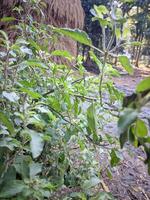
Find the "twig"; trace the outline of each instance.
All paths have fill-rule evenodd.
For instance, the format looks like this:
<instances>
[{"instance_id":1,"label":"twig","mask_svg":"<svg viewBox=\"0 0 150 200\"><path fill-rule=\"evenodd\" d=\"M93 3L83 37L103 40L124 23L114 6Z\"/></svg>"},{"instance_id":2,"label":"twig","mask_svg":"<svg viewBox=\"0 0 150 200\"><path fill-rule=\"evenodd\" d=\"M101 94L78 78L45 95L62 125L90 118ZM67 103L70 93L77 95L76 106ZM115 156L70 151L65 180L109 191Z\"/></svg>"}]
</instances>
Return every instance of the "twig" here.
<instances>
[{"instance_id":1,"label":"twig","mask_svg":"<svg viewBox=\"0 0 150 200\"><path fill-rule=\"evenodd\" d=\"M63 119L63 120L72 125L75 126L74 124L73 124L68 120L59 112L53 108L49 106L50 110L53 112L54 112Z\"/></svg>"},{"instance_id":2,"label":"twig","mask_svg":"<svg viewBox=\"0 0 150 200\"><path fill-rule=\"evenodd\" d=\"M56 89L52 89L42 95L44 97L45 97L50 94L56 91L54 90ZM74 81L71 83L72 85L83 80L85 78L81 78L79 79L78 79ZM62 90L62 88L64 87L60 86Z\"/></svg>"}]
</instances>

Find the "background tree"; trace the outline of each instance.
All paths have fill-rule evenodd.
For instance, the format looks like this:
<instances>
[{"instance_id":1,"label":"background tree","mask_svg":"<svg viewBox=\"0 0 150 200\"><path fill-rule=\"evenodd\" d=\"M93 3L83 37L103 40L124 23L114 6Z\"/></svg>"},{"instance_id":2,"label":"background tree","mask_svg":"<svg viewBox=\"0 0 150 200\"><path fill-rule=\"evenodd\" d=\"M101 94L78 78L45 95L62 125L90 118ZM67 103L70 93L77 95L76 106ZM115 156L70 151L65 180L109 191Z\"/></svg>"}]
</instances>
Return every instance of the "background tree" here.
<instances>
[{"instance_id":1,"label":"background tree","mask_svg":"<svg viewBox=\"0 0 150 200\"><path fill-rule=\"evenodd\" d=\"M139 67L139 61L142 55L146 55L148 56L150 52L149 44L150 32L150 9L150 1L148 0L143 1L141 0L133 0L129 1L125 1L122 6L123 10L123 12L128 14L129 19L131 20L132 30L131 35L132 33L132 40L143 43L145 44L142 46L133 47L132 57L135 61L135 66Z\"/></svg>"}]
</instances>

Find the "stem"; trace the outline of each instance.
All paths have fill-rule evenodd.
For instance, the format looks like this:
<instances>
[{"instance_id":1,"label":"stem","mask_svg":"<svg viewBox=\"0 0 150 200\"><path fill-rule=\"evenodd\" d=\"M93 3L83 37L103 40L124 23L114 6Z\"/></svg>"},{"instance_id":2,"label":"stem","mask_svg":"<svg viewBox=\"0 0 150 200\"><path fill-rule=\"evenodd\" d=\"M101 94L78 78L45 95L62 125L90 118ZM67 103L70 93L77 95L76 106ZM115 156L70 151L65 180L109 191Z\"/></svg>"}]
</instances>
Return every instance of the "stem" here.
<instances>
[{"instance_id":1,"label":"stem","mask_svg":"<svg viewBox=\"0 0 150 200\"><path fill-rule=\"evenodd\" d=\"M6 61L4 65L4 83L3 90L5 90L7 86L8 77L8 73L9 59L9 50L7 50Z\"/></svg>"},{"instance_id":2,"label":"stem","mask_svg":"<svg viewBox=\"0 0 150 200\"><path fill-rule=\"evenodd\" d=\"M114 21L114 23L112 33L112 35L107 47L107 51L109 51L111 48L115 39L115 34L116 26Z\"/></svg>"},{"instance_id":3,"label":"stem","mask_svg":"<svg viewBox=\"0 0 150 200\"><path fill-rule=\"evenodd\" d=\"M102 93L102 86L104 74L104 71L107 59L108 54L109 53L105 52L103 64L102 69L100 76L99 89L100 105L103 106Z\"/></svg>"},{"instance_id":4,"label":"stem","mask_svg":"<svg viewBox=\"0 0 150 200\"><path fill-rule=\"evenodd\" d=\"M91 48L95 50L103 55L104 55L104 52L96 47L92 45Z\"/></svg>"},{"instance_id":5,"label":"stem","mask_svg":"<svg viewBox=\"0 0 150 200\"><path fill-rule=\"evenodd\" d=\"M106 46L105 41L106 43L106 38L105 27L102 27L102 36L103 34L102 41L103 49L104 53L106 50Z\"/></svg>"}]
</instances>

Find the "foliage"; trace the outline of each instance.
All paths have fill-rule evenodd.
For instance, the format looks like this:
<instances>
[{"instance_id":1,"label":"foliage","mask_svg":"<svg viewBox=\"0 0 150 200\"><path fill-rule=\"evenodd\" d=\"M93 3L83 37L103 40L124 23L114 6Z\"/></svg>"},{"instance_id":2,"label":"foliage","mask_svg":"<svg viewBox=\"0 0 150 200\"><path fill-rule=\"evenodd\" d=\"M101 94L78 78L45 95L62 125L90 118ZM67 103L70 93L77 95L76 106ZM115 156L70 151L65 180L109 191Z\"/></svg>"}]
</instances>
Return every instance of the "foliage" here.
<instances>
[{"instance_id":1,"label":"foliage","mask_svg":"<svg viewBox=\"0 0 150 200\"><path fill-rule=\"evenodd\" d=\"M143 146L147 156L145 162L148 166L148 170L150 174L150 147L149 149L150 138L148 134L148 125L145 120L144 120L140 118L140 114L142 110L142 107L146 106L149 103L150 99L150 77L143 80L138 84L136 89L136 93L124 98L124 109L122 114L118 122L119 131L120 135L120 141L122 148L127 141L128 141L132 143L135 147ZM148 121L149 123L149 118Z\"/></svg>"},{"instance_id":2,"label":"foliage","mask_svg":"<svg viewBox=\"0 0 150 200\"><path fill-rule=\"evenodd\" d=\"M105 199L114 199L111 194L104 192L96 192L96 188L101 184L100 168L95 158L95 151L105 148L109 144L113 145L112 149L106 149L109 156L110 163L109 167L116 167L120 162L118 146L118 141L108 135L102 134L103 128L106 124L108 120L112 120L116 116L110 108L121 102L124 96L115 87L110 78L114 75L118 75L117 70L113 69L109 62L109 56L114 57L114 50L113 41L116 36L116 27L118 31L125 24L122 16L117 8L114 8L115 19L109 16L110 11L104 6L95 6L92 12L94 16L94 20L98 20L102 27L103 33L103 48L99 49L93 45L87 34L83 31L60 28L55 28L34 21L32 16L28 16L28 20L21 21L16 27L20 34L14 41L9 40L8 34L3 31L0 32L1 49L0 58L1 56L0 66L1 74L0 78L1 82L1 88L0 103L1 107L0 116L1 121L0 126L0 199L21 200L34 199L32 200L53 199L88 199L94 200ZM62 34L82 43L90 46L91 50L90 55L93 60L99 67L101 74L97 77L90 75L86 77L86 72L82 65L82 57L79 55L76 62L75 71L68 66L56 64L53 60L53 56L61 56L72 61L73 57L66 51L59 51L49 52L49 45L57 39L57 34ZM142 134L138 131L136 136L149 140L147 136L147 129L142 120L136 118L137 114L137 109L130 108L128 111L129 120L124 117L120 117L120 128L122 136L129 127L136 120L136 129L141 131L142 125ZM125 70L132 73L132 67L127 56L120 54L120 62ZM65 187L78 189L75 192L68 193L63 196L58 192ZM137 88L137 93L149 88L148 87L149 79L140 84ZM108 44L105 40L106 30L108 27L112 29L112 38ZM95 54L93 50L98 51L101 55L100 60ZM116 46L118 46L120 39L118 35ZM105 94L109 97L105 102ZM118 108L118 112L122 108Z\"/></svg>"}]
</instances>

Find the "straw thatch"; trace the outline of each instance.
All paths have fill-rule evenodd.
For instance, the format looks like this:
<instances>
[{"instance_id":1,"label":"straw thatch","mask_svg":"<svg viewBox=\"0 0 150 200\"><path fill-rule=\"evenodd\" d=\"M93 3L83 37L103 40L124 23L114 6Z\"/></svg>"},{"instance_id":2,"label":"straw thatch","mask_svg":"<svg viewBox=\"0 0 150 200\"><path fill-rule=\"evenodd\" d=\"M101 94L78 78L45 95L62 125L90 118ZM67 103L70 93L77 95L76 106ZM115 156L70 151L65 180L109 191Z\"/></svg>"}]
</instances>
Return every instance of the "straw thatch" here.
<instances>
[{"instance_id":1,"label":"straw thatch","mask_svg":"<svg viewBox=\"0 0 150 200\"><path fill-rule=\"evenodd\" d=\"M81 1L79 0L46 0L47 4L47 21L54 25L55 26L61 27L78 28L82 29L84 24L84 13L81 5Z\"/></svg>"},{"instance_id":2,"label":"straw thatch","mask_svg":"<svg viewBox=\"0 0 150 200\"><path fill-rule=\"evenodd\" d=\"M82 29L84 24L84 12L81 5L81 1L79 0L43 0L46 4L46 8L42 8L44 9L45 18L44 22L51 25L58 27L77 28L78 28ZM61 36L62 37L58 38L58 42L55 44L53 49L65 50L69 51L75 58L77 55L77 43L74 41L68 38ZM12 16L14 15L13 8L23 3L23 1L19 0L1 0L0 7L0 18L4 17L5 16ZM0 28L2 29L6 29L7 25L1 22L0 24ZM38 15L38 21L40 17ZM59 62L59 59L57 59L57 62ZM65 61L60 61L60 63Z\"/></svg>"},{"instance_id":3,"label":"straw thatch","mask_svg":"<svg viewBox=\"0 0 150 200\"><path fill-rule=\"evenodd\" d=\"M46 21L54 26L59 27L74 28L72 29L77 28L82 29L84 25L84 12L80 0L47 0L47 12L46 10L47 15L46 17ZM75 58L77 55L77 42L76 42L69 38L63 36L59 38L58 41L54 47L54 49L66 50L69 51ZM62 59L54 58L54 62L55 61L58 63L64 63L71 64L65 61L67 60L60 58Z\"/></svg>"}]
</instances>

